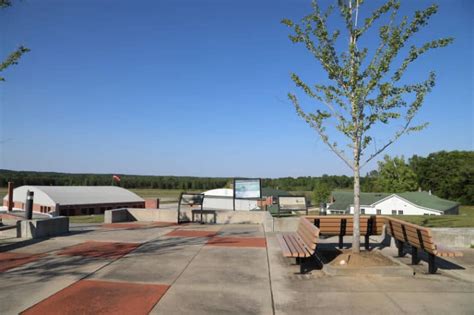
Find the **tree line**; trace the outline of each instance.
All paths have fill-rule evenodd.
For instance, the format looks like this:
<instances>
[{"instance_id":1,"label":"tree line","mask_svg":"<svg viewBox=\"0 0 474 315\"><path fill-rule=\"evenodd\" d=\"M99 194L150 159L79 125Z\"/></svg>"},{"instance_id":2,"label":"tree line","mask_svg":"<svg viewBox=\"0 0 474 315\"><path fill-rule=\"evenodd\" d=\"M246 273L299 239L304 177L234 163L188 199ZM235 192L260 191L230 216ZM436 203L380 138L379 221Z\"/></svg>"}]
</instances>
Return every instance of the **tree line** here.
<instances>
[{"instance_id":1,"label":"tree line","mask_svg":"<svg viewBox=\"0 0 474 315\"><path fill-rule=\"evenodd\" d=\"M393 157L385 156L383 161L379 162L378 169L368 173L362 186L363 191L382 192L394 192L415 191L419 190L426 191L430 191L437 196L443 198L470 205L474 205L474 151L439 151L441 152L432 153L425 157L414 155L406 161L404 157Z\"/></svg>"},{"instance_id":2,"label":"tree line","mask_svg":"<svg viewBox=\"0 0 474 315\"><path fill-rule=\"evenodd\" d=\"M361 178L361 190L365 192L398 192L423 190L430 191L437 196L467 204L474 204L474 151L442 151L440 152L432 153L425 157L414 155L406 161L404 157L396 157L385 156L383 160L379 162L377 170L373 170ZM57 185L61 186L82 185L89 185L96 186L113 184L112 174L78 174L45 172L0 170L0 187L6 187L9 180L13 181L16 186L27 185ZM232 182L232 178L210 177L158 176L121 175L120 187L129 188L172 189L187 190L205 190L226 187ZM324 201L332 190L339 189L351 189L353 185L353 178L345 175L325 175L317 177L308 176L304 177L262 178L262 186L289 191L316 191L315 201Z\"/></svg>"}]
</instances>

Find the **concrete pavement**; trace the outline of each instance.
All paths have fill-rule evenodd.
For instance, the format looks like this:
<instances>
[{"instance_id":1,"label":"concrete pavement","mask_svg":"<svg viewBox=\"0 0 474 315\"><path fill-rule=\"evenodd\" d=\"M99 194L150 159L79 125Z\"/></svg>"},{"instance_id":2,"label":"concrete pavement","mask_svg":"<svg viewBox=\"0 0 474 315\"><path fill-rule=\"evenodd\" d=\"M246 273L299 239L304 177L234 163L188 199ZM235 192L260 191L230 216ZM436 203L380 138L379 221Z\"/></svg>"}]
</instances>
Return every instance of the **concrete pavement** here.
<instances>
[{"instance_id":1,"label":"concrete pavement","mask_svg":"<svg viewBox=\"0 0 474 315\"><path fill-rule=\"evenodd\" d=\"M102 314L294 314L381 314L447 314L473 314L474 281L471 281L474 270L474 250L467 249L463 258L447 264L435 275L427 275L425 266L409 266L417 271L415 276L406 277L392 276L328 276L321 270L314 270L308 275L300 275L294 260L283 258L273 233L265 233L262 226L247 224L225 225L210 225L188 224L179 226L170 224L136 224L95 225L73 225L71 234L35 242L19 243L0 243L0 266L7 266L0 274L0 314L66 314L79 313ZM384 253L394 256L393 249L387 248ZM409 258L401 258L402 263L409 264ZM457 264L462 265L462 269L452 269Z\"/></svg>"}]
</instances>

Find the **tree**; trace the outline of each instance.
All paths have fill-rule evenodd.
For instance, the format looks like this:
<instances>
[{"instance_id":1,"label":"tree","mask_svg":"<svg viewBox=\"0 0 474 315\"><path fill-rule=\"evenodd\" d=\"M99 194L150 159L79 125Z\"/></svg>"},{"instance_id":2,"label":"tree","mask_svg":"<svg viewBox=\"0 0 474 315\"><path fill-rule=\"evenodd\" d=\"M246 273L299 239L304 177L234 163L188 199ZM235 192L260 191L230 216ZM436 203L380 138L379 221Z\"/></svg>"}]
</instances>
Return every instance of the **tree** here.
<instances>
[{"instance_id":1,"label":"tree","mask_svg":"<svg viewBox=\"0 0 474 315\"><path fill-rule=\"evenodd\" d=\"M29 51L29 49L23 46L19 46L16 50L9 54L9 55L0 65L0 72L2 72L9 67L9 66L18 64L19 59L23 56L22 55ZM3 9L8 7L12 5L10 0L0 0L0 8ZM2 76L0 76L0 81L5 81L5 78Z\"/></svg>"},{"instance_id":2,"label":"tree","mask_svg":"<svg viewBox=\"0 0 474 315\"><path fill-rule=\"evenodd\" d=\"M377 191L396 193L398 192L415 191L418 189L418 183L417 176L415 173L405 161L403 156L391 158L386 154L383 161L378 162L379 167L378 174L375 185Z\"/></svg>"},{"instance_id":3,"label":"tree","mask_svg":"<svg viewBox=\"0 0 474 315\"><path fill-rule=\"evenodd\" d=\"M313 11L302 19L299 24L287 19L281 21L294 31L289 37L293 43L302 43L320 64L328 77L327 83L310 85L304 82L295 72L290 77L309 99L318 101L318 108L310 112L304 110L300 102L300 97L293 93L287 94L298 114L317 132L324 143L352 169L354 176L354 215L353 252L358 253L360 249L359 215L360 211L360 169L403 135L423 129L428 124L413 125L412 121L422 105L425 97L435 85L435 75L432 71L424 82L416 83L402 83L402 79L409 65L420 56L433 49L446 46L452 42L453 38L444 38L431 41L419 46L411 45L407 52L403 48L418 31L427 25L429 20L438 10L437 4L420 11L416 11L411 19L404 17L400 20L396 19L401 1L390 0L383 4L359 24L359 11L365 0L338 0L337 5L345 27L344 33L347 37L347 47L338 53L338 48L344 44L340 41L341 30L329 31L328 20L335 6L331 6L323 12L316 0L312 4ZM378 29L380 45L373 50L369 59L369 48L359 47L361 38L386 16L389 21ZM393 136L380 146L374 143L373 127L381 124L385 125L402 120L401 128L394 130ZM342 134L346 144L352 152L348 157L343 146L337 144L329 135L333 131ZM364 156L368 147L373 144L375 149L371 154ZM400 53L404 53L405 57L398 58Z\"/></svg>"},{"instance_id":4,"label":"tree","mask_svg":"<svg viewBox=\"0 0 474 315\"><path fill-rule=\"evenodd\" d=\"M331 194L331 190L329 186L325 183L320 181L319 180L316 184L312 193L312 198L314 203L317 204L324 202L327 202L328 198Z\"/></svg>"},{"instance_id":5,"label":"tree","mask_svg":"<svg viewBox=\"0 0 474 315\"><path fill-rule=\"evenodd\" d=\"M429 154L426 158L415 155L409 160L410 166L418 177L418 183L421 188L426 191L430 190L435 194L440 197L458 201L464 204L470 205L474 205L474 151L453 151L449 152L443 151Z\"/></svg>"}]
</instances>

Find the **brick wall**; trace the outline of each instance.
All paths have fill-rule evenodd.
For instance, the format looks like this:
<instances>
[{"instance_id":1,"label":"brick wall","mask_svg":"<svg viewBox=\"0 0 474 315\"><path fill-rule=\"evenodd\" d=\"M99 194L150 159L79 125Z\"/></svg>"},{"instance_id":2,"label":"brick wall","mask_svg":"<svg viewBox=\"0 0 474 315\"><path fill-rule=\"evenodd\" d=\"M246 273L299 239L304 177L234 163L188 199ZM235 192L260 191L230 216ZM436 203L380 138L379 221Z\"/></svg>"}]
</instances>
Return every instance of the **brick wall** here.
<instances>
[{"instance_id":1,"label":"brick wall","mask_svg":"<svg viewBox=\"0 0 474 315\"><path fill-rule=\"evenodd\" d=\"M159 207L159 199L145 199L145 208L150 209L158 209Z\"/></svg>"}]
</instances>

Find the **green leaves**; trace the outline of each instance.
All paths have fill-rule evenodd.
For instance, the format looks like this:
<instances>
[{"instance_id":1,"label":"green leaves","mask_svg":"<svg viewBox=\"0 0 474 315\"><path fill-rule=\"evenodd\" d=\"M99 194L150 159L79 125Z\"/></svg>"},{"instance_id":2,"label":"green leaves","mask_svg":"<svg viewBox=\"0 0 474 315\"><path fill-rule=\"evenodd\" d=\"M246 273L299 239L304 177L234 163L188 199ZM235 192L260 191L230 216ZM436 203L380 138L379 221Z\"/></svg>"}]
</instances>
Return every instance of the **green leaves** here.
<instances>
[{"instance_id":1,"label":"green leaves","mask_svg":"<svg viewBox=\"0 0 474 315\"><path fill-rule=\"evenodd\" d=\"M396 156L392 159L388 155L384 156L384 160L378 163L378 176L375 185L378 191L386 192L399 193L409 191L416 191L418 187L418 180L416 174L405 161L404 156L398 157Z\"/></svg>"},{"instance_id":2,"label":"green leaves","mask_svg":"<svg viewBox=\"0 0 474 315\"><path fill-rule=\"evenodd\" d=\"M0 72L2 72L7 68L12 65L16 65L23 54L30 51L29 49L23 46L20 46L19 48L8 56L7 59L0 64ZM4 77L0 76L0 81L5 81Z\"/></svg>"},{"instance_id":3,"label":"green leaves","mask_svg":"<svg viewBox=\"0 0 474 315\"><path fill-rule=\"evenodd\" d=\"M18 64L19 59L23 56L22 55L31 50L23 46L20 46L13 52L7 57L7 59L0 64L0 72L4 71L7 68L12 65L14 65ZM5 8L11 6L11 1L7 0L0 0L0 8ZM0 76L0 81L5 81L4 77Z\"/></svg>"},{"instance_id":4,"label":"green leaves","mask_svg":"<svg viewBox=\"0 0 474 315\"><path fill-rule=\"evenodd\" d=\"M400 63L396 64L397 56L403 51L408 40L428 24L429 19L437 12L438 7L433 5L423 10L416 11L411 19L407 17L396 19L401 2L397 0L388 0L365 19L360 27L357 26L357 17L364 1L348 0L338 0L337 5L345 26L345 30L330 30L328 26L333 6L322 12L317 0L312 3L313 11L298 23L285 19L281 22L291 29L290 39L295 43L302 43L321 65L331 82L330 84L307 84L297 74L292 74L291 78L297 87L318 104L313 111L307 112L302 108L295 94L289 94L289 98L295 106L297 112L312 128L316 130L326 144L349 165L358 165L363 152L372 143L373 137L368 134L375 124L389 125L393 121L402 120L402 126L393 132L393 137L369 155L365 163L371 160L404 134L424 129L427 124L412 126L411 122L421 107L426 96L435 85L435 73L431 72L426 80L419 83L399 84L410 64L428 51L446 46L454 41L450 37L433 40L418 46L412 45ZM334 128L347 137L350 147L354 149L354 155L351 161L345 157L342 150L338 149L337 144L330 142L326 127L330 120ZM389 21L379 29L380 43L378 47L359 47L358 41L374 24L386 16ZM347 38L347 48L339 51L336 48L336 41L344 34ZM363 62L370 54L373 58L368 62Z\"/></svg>"}]
</instances>

